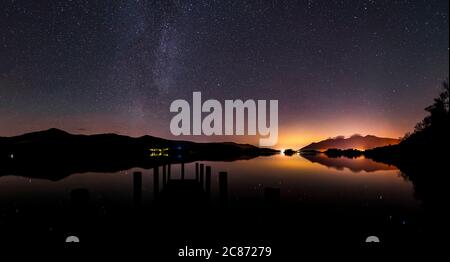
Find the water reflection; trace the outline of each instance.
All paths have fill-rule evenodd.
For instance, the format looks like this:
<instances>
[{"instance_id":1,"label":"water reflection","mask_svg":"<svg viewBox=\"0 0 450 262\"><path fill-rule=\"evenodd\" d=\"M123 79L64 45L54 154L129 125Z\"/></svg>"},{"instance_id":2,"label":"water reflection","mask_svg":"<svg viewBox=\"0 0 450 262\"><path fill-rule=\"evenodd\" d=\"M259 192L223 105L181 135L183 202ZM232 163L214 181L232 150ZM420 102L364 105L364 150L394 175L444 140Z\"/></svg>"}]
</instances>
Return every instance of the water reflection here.
<instances>
[{"instance_id":1,"label":"water reflection","mask_svg":"<svg viewBox=\"0 0 450 262\"><path fill-rule=\"evenodd\" d=\"M389 165L371 160L366 158L362 156L355 158L350 158L342 156L340 157L328 157L322 153L318 153L316 154L304 154L301 156L307 159L313 163L318 163L327 167L333 168L337 170L343 170L346 168L354 172L358 172L362 171L371 172L383 170L394 170L398 169L395 166Z\"/></svg>"},{"instance_id":2,"label":"water reflection","mask_svg":"<svg viewBox=\"0 0 450 262\"><path fill-rule=\"evenodd\" d=\"M415 198L412 184L404 178L396 168L372 162L367 159L328 159L321 157L282 156L283 154L231 162L203 161L188 163L164 164L150 169L136 168L110 173L100 173L90 172L73 174L59 181L11 176L0 177L0 204L2 216L9 218L25 213L24 220L42 215L50 228L59 227L62 232L67 232L67 221L71 224L70 231L74 233L104 225L133 224L137 230L125 232L141 232L151 220L166 227L170 225L175 235L184 230L188 236L201 234L209 235L220 229L221 236L241 234L243 239L259 235L262 226L267 230L260 237L278 236L283 230L292 230L299 225L310 225L311 235L318 232L315 226L324 231L337 230L352 226L352 233L365 234L364 229L378 230L398 226L413 220L420 203ZM179 218L189 222L195 228L204 225L207 218L209 228L215 229L198 232L184 227ZM296 228L306 237L306 229ZM229 232L230 227L237 229ZM218 229L217 222L222 224ZM134 217L129 214L139 214Z\"/></svg>"},{"instance_id":3,"label":"water reflection","mask_svg":"<svg viewBox=\"0 0 450 262\"><path fill-rule=\"evenodd\" d=\"M193 179L204 185L206 180L210 186L204 187L208 194L219 195L220 190L219 183L221 171L228 172L226 191L232 201L239 202L246 200L263 200L265 188L279 188L282 202L297 202L314 201L335 203L338 196L339 201L354 204L388 202L404 206L414 206L417 202L413 196L413 188L410 182L405 180L395 167L379 163L363 158L354 159L336 158L328 158L324 156L298 156L288 157L280 155L229 162L207 161L199 163L188 163L165 165L151 169L134 168L114 173L95 173L91 172L75 174L59 181L50 181L42 179L31 179L14 176L8 176L0 177L0 201L26 204L40 199L45 202L60 201L67 198L67 193L76 188L85 188L90 191L94 200L100 201L108 199L118 204L134 203L139 199L150 204L168 181L178 179ZM214 172L210 172L211 166Z\"/></svg>"}]
</instances>

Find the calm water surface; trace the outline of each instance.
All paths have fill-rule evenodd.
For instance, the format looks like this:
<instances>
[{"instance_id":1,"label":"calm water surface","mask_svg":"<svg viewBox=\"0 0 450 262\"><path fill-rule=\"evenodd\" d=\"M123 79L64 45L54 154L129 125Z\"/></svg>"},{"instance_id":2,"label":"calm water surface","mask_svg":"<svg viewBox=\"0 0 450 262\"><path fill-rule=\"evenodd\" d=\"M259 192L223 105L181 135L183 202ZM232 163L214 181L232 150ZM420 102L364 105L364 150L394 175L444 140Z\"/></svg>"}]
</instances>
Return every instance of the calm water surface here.
<instances>
[{"instance_id":1,"label":"calm water surface","mask_svg":"<svg viewBox=\"0 0 450 262\"><path fill-rule=\"evenodd\" d=\"M276 155L267 157L260 157L249 160L242 160L231 162L200 162L212 166L212 195L214 200L217 196L218 188L218 171L228 171L228 194L231 205L256 205L264 196L264 189L268 187L280 189L281 202L286 205L300 205L333 206L375 208L381 207L399 210L414 210L420 205L419 201L414 198L414 190L412 184L394 167L379 163L363 158L354 159L342 158L328 158L324 156L293 156ZM143 172L143 203L151 205L154 199L153 170L135 168L114 173L84 173L74 174L59 181L52 181L13 176L0 177L0 199L2 207L15 208L17 213L22 209L31 206L64 206L69 200L71 190L78 188L84 188L89 190L91 199L97 206L104 208L112 208L132 205L133 187L133 171L139 171ZM185 164L186 178L194 178L195 170L194 162ZM171 179L180 179L181 169L179 163L172 165Z\"/></svg>"}]
</instances>

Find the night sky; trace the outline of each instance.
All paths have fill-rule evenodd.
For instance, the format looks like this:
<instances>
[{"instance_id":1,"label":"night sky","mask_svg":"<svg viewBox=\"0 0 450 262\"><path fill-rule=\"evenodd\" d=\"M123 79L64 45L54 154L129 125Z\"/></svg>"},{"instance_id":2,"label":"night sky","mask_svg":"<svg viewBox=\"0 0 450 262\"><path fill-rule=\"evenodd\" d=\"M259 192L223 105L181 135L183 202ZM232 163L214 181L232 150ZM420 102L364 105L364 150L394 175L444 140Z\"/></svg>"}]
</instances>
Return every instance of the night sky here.
<instances>
[{"instance_id":1,"label":"night sky","mask_svg":"<svg viewBox=\"0 0 450 262\"><path fill-rule=\"evenodd\" d=\"M399 137L411 129L426 114L423 110L439 92L440 84L449 74L449 0L425 1L317 1L270 0L266 1L135 1L58 1L2 0L0 4L0 136L8 136L55 127L71 132L88 134L110 132L136 136L147 134L170 138L169 122L173 115L168 111L172 100L181 98L191 101L193 91L201 91L204 99L279 99L279 147L290 146L297 148L311 141L339 135L364 134ZM180 137L187 140L230 140L230 137ZM233 141L257 143L255 137L234 137Z\"/></svg>"}]
</instances>

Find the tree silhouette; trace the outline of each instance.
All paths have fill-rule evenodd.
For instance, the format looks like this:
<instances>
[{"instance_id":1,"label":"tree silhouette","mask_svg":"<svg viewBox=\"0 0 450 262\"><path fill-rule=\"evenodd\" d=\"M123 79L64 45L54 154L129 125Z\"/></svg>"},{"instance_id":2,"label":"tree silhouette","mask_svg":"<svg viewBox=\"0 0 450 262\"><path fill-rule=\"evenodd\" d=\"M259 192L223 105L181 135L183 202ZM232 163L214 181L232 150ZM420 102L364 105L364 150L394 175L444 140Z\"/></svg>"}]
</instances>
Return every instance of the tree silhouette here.
<instances>
[{"instance_id":1,"label":"tree silhouette","mask_svg":"<svg viewBox=\"0 0 450 262\"><path fill-rule=\"evenodd\" d=\"M427 129L432 128L442 127L444 125L448 122L449 106L449 89L448 80L443 82L442 86L444 90L438 97L434 99L434 103L426 108L424 109L429 112L429 115L422 120L421 122L416 125L415 132L421 132Z\"/></svg>"},{"instance_id":2,"label":"tree silhouette","mask_svg":"<svg viewBox=\"0 0 450 262\"><path fill-rule=\"evenodd\" d=\"M442 84L443 90L434 100L433 104L424 109L429 113L421 122L419 122L412 133L407 133L399 144L390 146L375 148L364 152L365 156L379 162L390 164L398 167L401 171L414 184L415 195L426 203L427 207L435 210L436 214L447 204L443 202L442 192L446 192L447 188L447 184L442 182L443 177L445 177L448 164L449 128L450 119L449 116L449 88L448 79ZM432 216L431 221L435 221Z\"/></svg>"},{"instance_id":3,"label":"tree silhouette","mask_svg":"<svg viewBox=\"0 0 450 262\"><path fill-rule=\"evenodd\" d=\"M447 141L447 137L449 132L449 124L450 120L449 115L449 88L448 79L442 83L443 91L434 100L433 104L425 108L425 109L429 114L420 122L416 124L413 134L406 134L402 141L402 144L407 145L413 145L417 147L436 148L440 143L442 146L442 142Z\"/></svg>"}]
</instances>

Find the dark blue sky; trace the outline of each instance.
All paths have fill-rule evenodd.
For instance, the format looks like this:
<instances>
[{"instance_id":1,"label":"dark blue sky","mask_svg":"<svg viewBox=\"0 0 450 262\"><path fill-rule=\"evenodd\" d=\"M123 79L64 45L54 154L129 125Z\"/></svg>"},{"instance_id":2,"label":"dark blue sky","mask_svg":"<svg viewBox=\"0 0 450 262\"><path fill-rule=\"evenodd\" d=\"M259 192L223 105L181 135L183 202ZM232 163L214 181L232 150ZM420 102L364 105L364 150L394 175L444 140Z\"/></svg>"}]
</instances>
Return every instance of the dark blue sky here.
<instances>
[{"instance_id":1,"label":"dark blue sky","mask_svg":"<svg viewBox=\"0 0 450 262\"><path fill-rule=\"evenodd\" d=\"M280 104L280 146L288 145L299 146L316 139L357 133L399 137L409 130L425 115L423 110L439 92L439 85L449 74L449 52L448 1L316 1L122 1L5 1L0 3L0 137L54 127L77 133L114 132L136 136L146 134L169 137L170 102L177 98L191 99L192 91L202 91L204 98L227 99L278 99ZM252 138L235 138L239 141L255 142ZM199 140L223 139L203 137Z\"/></svg>"}]
</instances>

